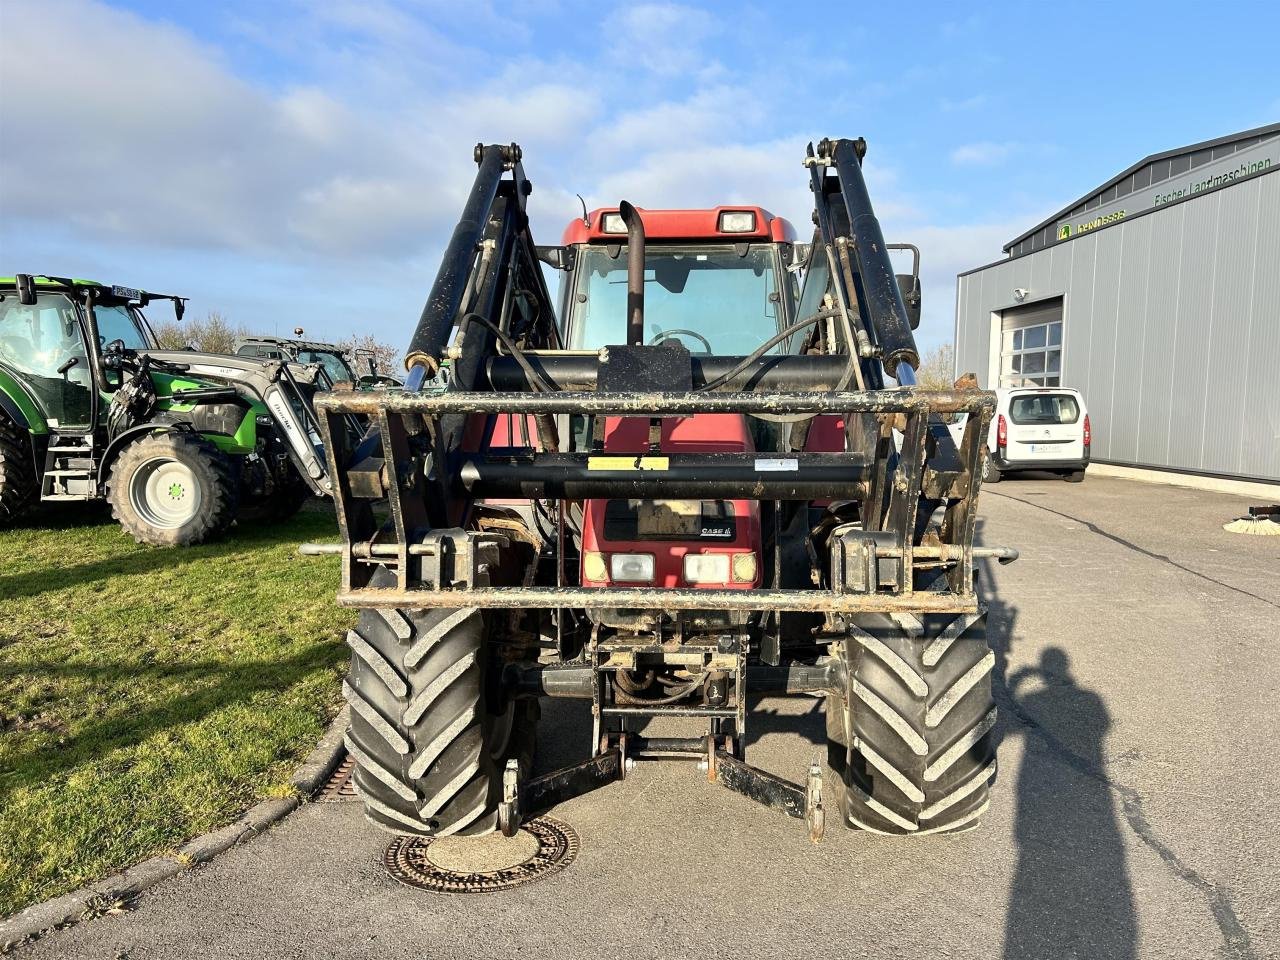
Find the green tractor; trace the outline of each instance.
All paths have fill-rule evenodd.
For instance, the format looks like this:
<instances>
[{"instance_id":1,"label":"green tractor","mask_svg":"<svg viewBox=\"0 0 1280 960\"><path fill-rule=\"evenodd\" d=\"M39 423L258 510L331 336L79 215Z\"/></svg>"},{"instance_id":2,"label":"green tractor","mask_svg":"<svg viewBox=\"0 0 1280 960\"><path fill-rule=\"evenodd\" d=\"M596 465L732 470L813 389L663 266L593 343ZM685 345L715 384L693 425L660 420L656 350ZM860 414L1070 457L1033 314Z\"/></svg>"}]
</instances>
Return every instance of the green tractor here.
<instances>
[{"instance_id":1,"label":"green tractor","mask_svg":"<svg viewBox=\"0 0 1280 960\"><path fill-rule=\"evenodd\" d=\"M295 338L282 338L270 336L256 336L244 338L237 343L236 355L321 364L333 384L349 384L360 389L402 386L402 381L395 377L379 371L376 355L372 350L358 348L350 352L335 344L300 339L304 331L300 326L294 330Z\"/></svg>"},{"instance_id":2,"label":"green tractor","mask_svg":"<svg viewBox=\"0 0 1280 960\"><path fill-rule=\"evenodd\" d=\"M183 298L78 279L21 274L0 280L0 526L12 521L38 502L107 500L119 524L140 543L162 546L197 544L221 533L237 519L281 519L294 513L308 497L331 492L311 401L323 378L319 366L181 351L160 351L141 308L156 300L172 301L178 319L183 314Z\"/></svg>"}]
</instances>

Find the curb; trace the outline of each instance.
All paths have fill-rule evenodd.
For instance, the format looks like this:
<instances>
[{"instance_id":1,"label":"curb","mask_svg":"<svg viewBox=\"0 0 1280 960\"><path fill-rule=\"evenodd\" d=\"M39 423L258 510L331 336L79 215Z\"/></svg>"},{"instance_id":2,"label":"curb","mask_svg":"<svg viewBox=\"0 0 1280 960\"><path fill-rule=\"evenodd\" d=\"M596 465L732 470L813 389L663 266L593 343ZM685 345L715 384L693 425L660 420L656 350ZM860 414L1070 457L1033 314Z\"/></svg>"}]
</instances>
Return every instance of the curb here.
<instances>
[{"instance_id":1,"label":"curb","mask_svg":"<svg viewBox=\"0 0 1280 960\"><path fill-rule=\"evenodd\" d=\"M0 921L0 953L7 953L51 930L64 927L108 913L119 911L124 903L151 887L196 865L205 863L236 844L259 834L297 808L317 791L338 766L344 751L343 736L348 723L349 709L344 705L290 782L299 796L263 800L251 807L233 824L186 842L174 853L154 856L127 869L74 891L26 908Z\"/></svg>"}]
</instances>

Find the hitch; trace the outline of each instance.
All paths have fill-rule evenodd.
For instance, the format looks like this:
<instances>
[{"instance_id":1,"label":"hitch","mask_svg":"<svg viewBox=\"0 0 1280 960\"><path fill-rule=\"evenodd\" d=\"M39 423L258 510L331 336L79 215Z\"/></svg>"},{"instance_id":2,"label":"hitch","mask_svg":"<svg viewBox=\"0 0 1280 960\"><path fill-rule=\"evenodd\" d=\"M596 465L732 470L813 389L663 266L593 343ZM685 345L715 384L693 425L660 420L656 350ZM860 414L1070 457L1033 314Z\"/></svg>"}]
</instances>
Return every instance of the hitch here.
<instances>
[{"instance_id":1,"label":"hitch","mask_svg":"<svg viewBox=\"0 0 1280 960\"><path fill-rule=\"evenodd\" d=\"M704 738L653 738L619 733L603 735L598 754L584 761L529 780L524 779L517 759L509 759L503 773L503 794L497 810L499 831L506 837L515 836L524 821L535 814L625 778L637 759L699 759L699 767L707 769L707 779L768 807L805 821L810 841L819 843L825 828L821 764L811 761L803 786L764 771L735 756L733 738L711 734Z\"/></svg>"}]
</instances>

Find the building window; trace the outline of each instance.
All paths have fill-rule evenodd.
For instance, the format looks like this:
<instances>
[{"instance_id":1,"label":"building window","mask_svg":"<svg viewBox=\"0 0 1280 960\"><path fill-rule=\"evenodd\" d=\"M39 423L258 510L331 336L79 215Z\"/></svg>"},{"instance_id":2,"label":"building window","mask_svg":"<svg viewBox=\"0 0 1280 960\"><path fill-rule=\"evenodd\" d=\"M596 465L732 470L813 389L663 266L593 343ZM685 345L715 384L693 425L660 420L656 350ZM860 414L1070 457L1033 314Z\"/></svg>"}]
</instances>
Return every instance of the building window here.
<instances>
[{"instance_id":1,"label":"building window","mask_svg":"<svg viewBox=\"0 0 1280 960\"><path fill-rule=\"evenodd\" d=\"M1009 388L1024 387L1061 387L1062 320L1048 322L1004 331L1002 344L1000 386Z\"/></svg>"}]
</instances>

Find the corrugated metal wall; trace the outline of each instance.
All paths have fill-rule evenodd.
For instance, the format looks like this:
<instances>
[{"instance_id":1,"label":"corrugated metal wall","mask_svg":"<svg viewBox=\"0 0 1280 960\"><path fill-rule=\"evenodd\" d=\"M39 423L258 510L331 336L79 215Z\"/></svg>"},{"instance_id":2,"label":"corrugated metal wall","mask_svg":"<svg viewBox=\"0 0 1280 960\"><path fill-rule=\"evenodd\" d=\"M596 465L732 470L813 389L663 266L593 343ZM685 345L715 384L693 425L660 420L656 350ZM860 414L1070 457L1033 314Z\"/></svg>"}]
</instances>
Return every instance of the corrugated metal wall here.
<instances>
[{"instance_id":1,"label":"corrugated metal wall","mask_svg":"<svg viewBox=\"0 0 1280 960\"><path fill-rule=\"evenodd\" d=\"M958 278L956 348L957 372L974 371L984 386L991 386L993 316L1016 305L1013 290L1028 289L1027 301L1064 296L1063 384L1082 390L1091 415L1096 459L1132 465L1171 468L1280 481L1280 174L1263 175Z\"/></svg>"}]
</instances>

